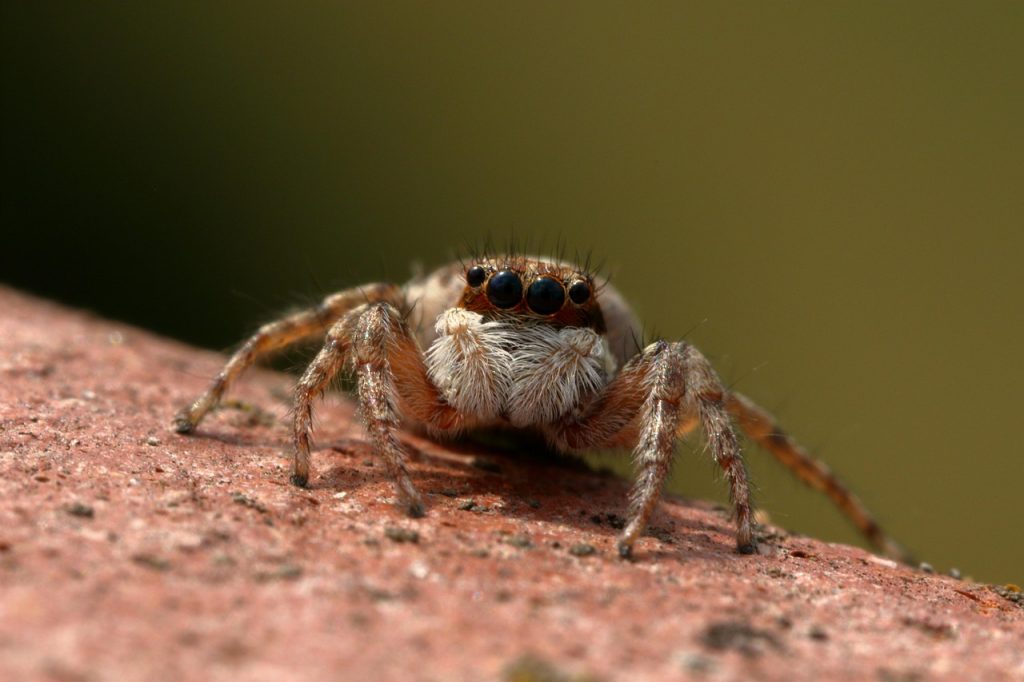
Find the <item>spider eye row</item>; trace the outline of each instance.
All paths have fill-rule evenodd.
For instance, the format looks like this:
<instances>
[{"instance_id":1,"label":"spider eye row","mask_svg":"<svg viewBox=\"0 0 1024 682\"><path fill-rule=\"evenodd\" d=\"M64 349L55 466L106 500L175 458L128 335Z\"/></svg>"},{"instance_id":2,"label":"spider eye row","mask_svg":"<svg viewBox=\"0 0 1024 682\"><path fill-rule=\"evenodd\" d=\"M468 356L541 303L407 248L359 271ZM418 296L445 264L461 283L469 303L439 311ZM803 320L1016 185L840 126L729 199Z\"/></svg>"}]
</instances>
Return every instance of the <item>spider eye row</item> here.
<instances>
[{"instance_id":1,"label":"spider eye row","mask_svg":"<svg viewBox=\"0 0 1024 682\"><path fill-rule=\"evenodd\" d=\"M591 288L588 282L581 280L574 281L567 289L561 281L549 276L541 276L535 280L525 289L525 303L531 311L540 315L554 315L564 306L567 296L575 305L582 305L591 298ZM476 288L486 284L486 294L489 301L496 307L502 309L511 309L524 300L524 286L520 274L512 270L501 270L489 276L483 267L475 264L466 271L466 281L469 286Z\"/></svg>"}]
</instances>

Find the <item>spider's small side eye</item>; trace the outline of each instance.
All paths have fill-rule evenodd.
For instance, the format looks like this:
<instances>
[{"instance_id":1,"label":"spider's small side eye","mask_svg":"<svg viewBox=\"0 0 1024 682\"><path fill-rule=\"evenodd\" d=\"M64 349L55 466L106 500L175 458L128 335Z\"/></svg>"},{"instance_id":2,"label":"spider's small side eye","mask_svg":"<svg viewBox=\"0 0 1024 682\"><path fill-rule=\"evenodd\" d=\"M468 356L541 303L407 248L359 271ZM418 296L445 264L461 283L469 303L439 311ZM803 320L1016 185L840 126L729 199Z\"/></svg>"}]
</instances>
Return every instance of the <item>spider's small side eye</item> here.
<instances>
[{"instance_id":1,"label":"spider's small side eye","mask_svg":"<svg viewBox=\"0 0 1024 682\"><path fill-rule=\"evenodd\" d=\"M522 299L523 288L521 280L518 274L509 270L502 270L491 277L487 286L487 296L491 303L499 308L505 309L515 307Z\"/></svg>"},{"instance_id":2,"label":"spider's small side eye","mask_svg":"<svg viewBox=\"0 0 1024 682\"><path fill-rule=\"evenodd\" d=\"M466 273L466 280L468 285L472 287L478 287L486 280L486 271L480 266L472 266Z\"/></svg>"},{"instance_id":3,"label":"spider's small side eye","mask_svg":"<svg viewBox=\"0 0 1024 682\"><path fill-rule=\"evenodd\" d=\"M552 315L562 308L565 300L565 291L562 284L557 280L547 277L543 277L533 282L527 290L526 300L530 310L541 315Z\"/></svg>"},{"instance_id":4,"label":"spider's small side eye","mask_svg":"<svg viewBox=\"0 0 1024 682\"><path fill-rule=\"evenodd\" d=\"M589 284L583 281L576 281L569 287L569 296L573 303L580 305L588 301L591 296L591 290Z\"/></svg>"}]
</instances>

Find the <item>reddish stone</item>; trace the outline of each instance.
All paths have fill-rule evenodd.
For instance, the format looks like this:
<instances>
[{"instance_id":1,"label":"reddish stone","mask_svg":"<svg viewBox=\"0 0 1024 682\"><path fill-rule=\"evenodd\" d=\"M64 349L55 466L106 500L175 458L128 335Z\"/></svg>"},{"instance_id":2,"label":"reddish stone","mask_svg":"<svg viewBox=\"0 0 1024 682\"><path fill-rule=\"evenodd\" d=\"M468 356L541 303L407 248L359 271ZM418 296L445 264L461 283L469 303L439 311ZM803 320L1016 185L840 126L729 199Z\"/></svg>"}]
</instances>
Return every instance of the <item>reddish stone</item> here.
<instances>
[{"instance_id":1,"label":"reddish stone","mask_svg":"<svg viewBox=\"0 0 1024 682\"><path fill-rule=\"evenodd\" d=\"M234 680L329 679L564 679L585 675L607 680L714 679L1024 679L1024 608L983 585L922 573L876 558L860 549L777 533L755 557L736 554L728 517L707 503L667 499L653 519L654 532L639 543L634 563L614 555L616 515L623 515L626 483L579 467L532 456L494 453L463 444L447 447L410 435L405 440L419 452L410 470L430 505L425 519L409 519L391 507L391 484L372 455L345 399L330 399L319 411L317 474L309 491L288 485L286 406L290 378L261 370L247 375L234 395L257 410L224 409L205 421L196 437L177 436L168 429L174 410L196 395L220 366L222 357L0 288L0 679Z\"/></svg>"}]
</instances>

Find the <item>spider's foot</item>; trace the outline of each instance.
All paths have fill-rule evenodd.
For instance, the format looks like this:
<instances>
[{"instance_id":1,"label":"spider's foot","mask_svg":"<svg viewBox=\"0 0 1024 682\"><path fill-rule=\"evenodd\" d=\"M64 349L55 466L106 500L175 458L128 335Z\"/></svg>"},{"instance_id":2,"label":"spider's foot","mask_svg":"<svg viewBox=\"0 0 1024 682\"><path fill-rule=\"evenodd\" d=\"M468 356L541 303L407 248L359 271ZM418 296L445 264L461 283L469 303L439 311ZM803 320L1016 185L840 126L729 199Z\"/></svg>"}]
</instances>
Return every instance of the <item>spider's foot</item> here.
<instances>
[{"instance_id":1,"label":"spider's foot","mask_svg":"<svg viewBox=\"0 0 1024 682\"><path fill-rule=\"evenodd\" d=\"M190 434L196 429L196 423L190 416L187 410L184 410L176 415L172 424L174 431L180 434Z\"/></svg>"},{"instance_id":2,"label":"spider's foot","mask_svg":"<svg viewBox=\"0 0 1024 682\"><path fill-rule=\"evenodd\" d=\"M290 478L290 482L294 485L301 488L308 488L308 476L295 473Z\"/></svg>"},{"instance_id":3,"label":"spider's foot","mask_svg":"<svg viewBox=\"0 0 1024 682\"><path fill-rule=\"evenodd\" d=\"M411 518L420 518L425 516L425 506L421 495L409 477L403 465L394 480L394 484L397 495L397 499L396 506L405 511Z\"/></svg>"},{"instance_id":4,"label":"spider's foot","mask_svg":"<svg viewBox=\"0 0 1024 682\"><path fill-rule=\"evenodd\" d=\"M744 543L737 543L737 549L738 553L746 555L756 554L757 550L757 546L755 541L751 541Z\"/></svg>"},{"instance_id":5,"label":"spider's foot","mask_svg":"<svg viewBox=\"0 0 1024 682\"><path fill-rule=\"evenodd\" d=\"M899 544L890 538L886 537L875 542L875 546L881 550L885 556L909 566L917 567L920 562L907 550Z\"/></svg>"},{"instance_id":6,"label":"spider's foot","mask_svg":"<svg viewBox=\"0 0 1024 682\"><path fill-rule=\"evenodd\" d=\"M633 547L635 543L640 537L646 525L646 519L634 518L627 524L625 528L619 536L617 542L617 548L619 557L626 560L632 559L633 555Z\"/></svg>"}]
</instances>

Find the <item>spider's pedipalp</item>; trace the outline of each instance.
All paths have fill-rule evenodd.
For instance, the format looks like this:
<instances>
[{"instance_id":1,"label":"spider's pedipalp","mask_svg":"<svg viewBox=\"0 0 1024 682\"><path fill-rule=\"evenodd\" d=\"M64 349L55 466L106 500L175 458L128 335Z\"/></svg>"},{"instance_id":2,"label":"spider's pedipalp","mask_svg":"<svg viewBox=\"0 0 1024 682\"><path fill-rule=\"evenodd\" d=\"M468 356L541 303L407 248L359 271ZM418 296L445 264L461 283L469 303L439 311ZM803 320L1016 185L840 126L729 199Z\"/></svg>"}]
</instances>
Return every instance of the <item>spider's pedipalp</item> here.
<instances>
[{"instance_id":1,"label":"spider's pedipalp","mask_svg":"<svg viewBox=\"0 0 1024 682\"><path fill-rule=\"evenodd\" d=\"M506 411L509 422L515 426L530 427L551 422L576 411L607 383L608 360L601 336L590 329L569 327L560 329L540 325L518 331L518 350L512 365L515 380L509 391Z\"/></svg>"},{"instance_id":2,"label":"spider's pedipalp","mask_svg":"<svg viewBox=\"0 0 1024 682\"><path fill-rule=\"evenodd\" d=\"M512 357L508 348L513 342L506 324L500 321L485 321L481 314L459 308L454 308L441 313L435 326L437 338L427 352L426 361L430 378L440 391L448 404L465 414L473 414L480 421L498 418L512 383Z\"/></svg>"}]
</instances>

